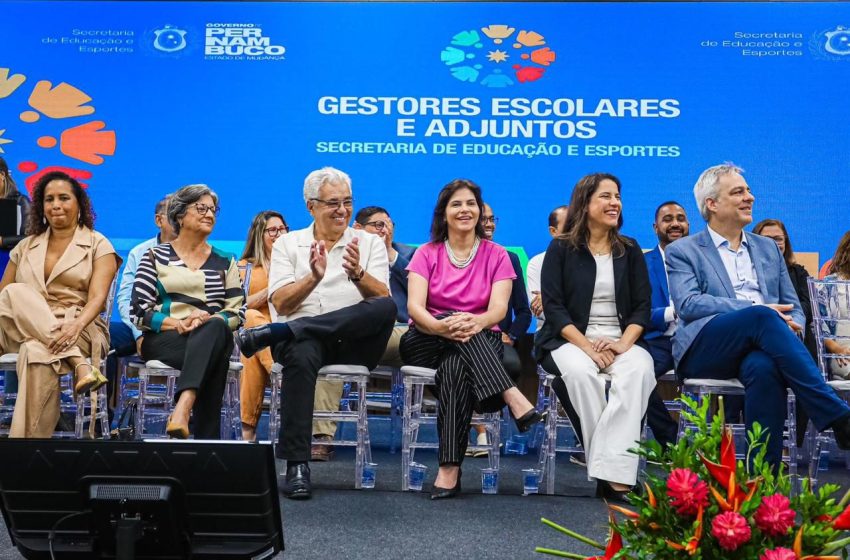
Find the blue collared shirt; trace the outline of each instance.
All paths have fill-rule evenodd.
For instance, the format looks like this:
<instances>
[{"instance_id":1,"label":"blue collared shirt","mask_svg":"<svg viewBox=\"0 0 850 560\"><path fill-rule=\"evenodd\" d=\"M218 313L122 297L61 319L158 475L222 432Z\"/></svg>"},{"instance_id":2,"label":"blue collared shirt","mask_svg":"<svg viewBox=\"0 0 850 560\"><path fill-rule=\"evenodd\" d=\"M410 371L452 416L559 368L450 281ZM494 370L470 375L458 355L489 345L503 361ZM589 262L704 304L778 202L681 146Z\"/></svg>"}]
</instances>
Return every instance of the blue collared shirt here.
<instances>
[{"instance_id":1,"label":"blue collared shirt","mask_svg":"<svg viewBox=\"0 0 850 560\"><path fill-rule=\"evenodd\" d=\"M742 240L737 251L731 249L728 241L709 227L706 227L723 263L737 299L750 301L754 304L763 304L764 300L759 285L757 273L749 251L749 244L746 234L742 230Z\"/></svg>"},{"instance_id":2,"label":"blue collared shirt","mask_svg":"<svg viewBox=\"0 0 850 560\"><path fill-rule=\"evenodd\" d=\"M129 315L132 292L136 274L140 260L145 253L151 248L159 244L159 236L145 241L136 246L129 252L122 275L118 293L116 298L120 317L123 323L127 325L132 331L135 340L144 334L132 324Z\"/></svg>"}]
</instances>

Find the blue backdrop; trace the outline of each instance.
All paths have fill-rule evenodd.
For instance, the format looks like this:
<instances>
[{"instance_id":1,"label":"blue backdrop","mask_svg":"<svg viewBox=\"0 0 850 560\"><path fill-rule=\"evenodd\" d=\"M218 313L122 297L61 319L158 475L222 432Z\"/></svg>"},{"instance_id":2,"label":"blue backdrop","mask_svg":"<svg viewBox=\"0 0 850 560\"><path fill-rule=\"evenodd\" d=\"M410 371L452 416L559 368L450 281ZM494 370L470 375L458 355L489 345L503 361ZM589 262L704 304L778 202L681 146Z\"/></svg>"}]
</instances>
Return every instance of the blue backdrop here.
<instances>
[{"instance_id":1,"label":"blue backdrop","mask_svg":"<svg viewBox=\"0 0 850 560\"><path fill-rule=\"evenodd\" d=\"M825 260L848 225L848 152L850 51L850 5L837 3L536 4L532 3L305 3L3 2L0 13L0 147L21 185L49 166L62 166L92 174L86 180L98 214L97 227L124 250L152 233L152 208L161 195L189 183L207 183L220 194L223 208L214 237L236 251L255 212L269 207L283 212L293 227L310 222L300 195L303 178L311 169L330 164L352 175L356 205L379 204L389 209L397 224L397 240L424 242L438 188L456 176L475 179L500 218L497 240L534 254L546 246L545 220L550 208L566 202L576 179L589 172L608 171L623 179L625 232L652 247L652 210L664 199L682 200L697 229L702 227L692 196L693 182L704 167L730 159L743 167L756 196L755 218L783 218L799 251L819 251Z\"/></svg>"}]
</instances>

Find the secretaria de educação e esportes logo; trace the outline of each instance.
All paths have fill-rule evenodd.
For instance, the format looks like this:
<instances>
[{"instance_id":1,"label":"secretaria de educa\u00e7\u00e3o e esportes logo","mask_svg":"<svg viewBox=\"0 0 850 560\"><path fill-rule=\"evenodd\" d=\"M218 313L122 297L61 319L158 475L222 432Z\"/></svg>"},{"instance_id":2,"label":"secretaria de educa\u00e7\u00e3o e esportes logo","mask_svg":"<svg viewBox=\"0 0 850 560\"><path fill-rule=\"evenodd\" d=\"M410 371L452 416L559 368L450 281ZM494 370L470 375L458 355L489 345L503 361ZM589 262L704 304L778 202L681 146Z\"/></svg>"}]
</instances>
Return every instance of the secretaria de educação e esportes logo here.
<instances>
[{"instance_id":1,"label":"secretaria de educa\u00e7\u00e3o e esportes logo","mask_svg":"<svg viewBox=\"0 0 850 560\"><path fill-rule=\"evenodd\" d=\"M810 49L815 57L822 59L850 61L850 26L838 25L834 28L817 32L813 34L809 42Z\"/></svg>"},{"instance_id":2,"label":"secretaria de educa\u00e7\u00e3o e esportes logo","mask_svg":"<svg viewBox=\"0 0 850 560\"><path fill-rule=\"evenodd\" d=\"M492 24L479 29L463 30L454 35L450 43L440 52L440 59L448 68L452 76L460 81L475 83L488 87L501 88L512 86L518 83L527 83L541 79L556 58L556 53L546 43L544 36L534 30L522 30L503 24Z\"/></svg>"}]
</instances>

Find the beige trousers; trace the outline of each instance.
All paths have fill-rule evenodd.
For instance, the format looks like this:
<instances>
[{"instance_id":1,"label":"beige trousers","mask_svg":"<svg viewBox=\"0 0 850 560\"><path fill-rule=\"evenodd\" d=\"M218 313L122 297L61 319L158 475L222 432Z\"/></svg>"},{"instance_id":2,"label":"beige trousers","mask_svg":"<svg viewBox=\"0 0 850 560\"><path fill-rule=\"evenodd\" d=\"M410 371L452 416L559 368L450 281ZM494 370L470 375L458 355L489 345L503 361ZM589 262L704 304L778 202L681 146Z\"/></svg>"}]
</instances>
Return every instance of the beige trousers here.
<instances>
[{"instance_id":1,"label":"beige trousers","mask_svg":"<svg viewBox=\"0 0 850 560\"><path fill-rule=\"evenodd\" d=\"M73 317L80 310L76 307L51 309L41 294L27 284L13 282L0 293L0 353L19 353L16 368L19 379L19 387L9 437L50 438L54 431L59 417L59 377L72 370L66 358L90 356L91 352L91 337L89 328L83 330L75 345L65 352L53 353L47 349L53 336L51 328L67 316Z\"/></svg>"}]
</instances>

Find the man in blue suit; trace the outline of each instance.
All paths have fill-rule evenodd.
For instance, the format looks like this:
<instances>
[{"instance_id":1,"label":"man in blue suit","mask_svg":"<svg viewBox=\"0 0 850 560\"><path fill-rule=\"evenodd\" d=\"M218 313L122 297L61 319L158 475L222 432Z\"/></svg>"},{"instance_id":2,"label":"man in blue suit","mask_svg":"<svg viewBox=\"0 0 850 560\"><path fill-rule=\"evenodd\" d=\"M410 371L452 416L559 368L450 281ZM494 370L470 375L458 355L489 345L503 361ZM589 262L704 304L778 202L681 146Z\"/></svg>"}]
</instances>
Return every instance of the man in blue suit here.
<instances>
[{"instance_id":1,"label":"man in blue suit","mask_svg":"<svg viewBox=\"0 0 850 560\"><path fill-rule=\"evenodd\" d=\"M653 250L645 254L652 291L651 324L643 336L653 360L656 379L674 368L674 362L672 350L672 336L675 331L677 322L672 301L669 294L667 273L664 261L664 252L669 243L689 235L689 223L684 208L676 201L667 201L658 206L655 213L654 229L659 243ZM650 395L647 411L647 421L657 440L663 445L676 442L678 427L671 417L656 387Z\"/></svg>"},{"instance_id":2,"label":"man in blue suit","mask_svg":"<svg viewBox=\"0 0 850 560\"><path fill-rule=\"evenodd\" d=\"M390 272L389 278L391 296L397 307L396 323L384 354L379 364L400 367L402 364L398 349L401 336L407 331L409 318L407 308L408 290L407 286L408 274L407 268L416 248L394 241L394 224L387 210L378 206L368 206L359 210L355 217L354 229L362 229L370 233L376 234L384 240L389 258Z\"/></svg>"},{"instance_id":3,"label":"man in blue suit","mask_svg":"<svg viewBox=\"0 0 850 560\"><path fill-rule=\"evenodd\" d=\"M672 243L665 252L671 294L679 320L673 339L673 352L679 375L686 378L740 379L745 388L745 415L748 425L757 422L768 430L767 460L776 467L781 461L783 428L786 406L786 389L790 387L818 430L833 428L838 447L850 450L850 408L825 383L819 370L796 333L801 333L804 317L782 256L772 239L744 233L743 228L752 222L754 196L737 166L726 164L709 168L702 173L694 188L696 203L708 226L705 231Z\"/></svg>"}]
</instances>

